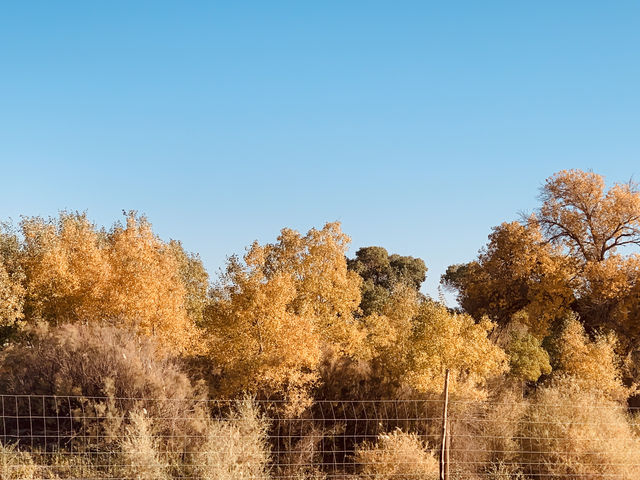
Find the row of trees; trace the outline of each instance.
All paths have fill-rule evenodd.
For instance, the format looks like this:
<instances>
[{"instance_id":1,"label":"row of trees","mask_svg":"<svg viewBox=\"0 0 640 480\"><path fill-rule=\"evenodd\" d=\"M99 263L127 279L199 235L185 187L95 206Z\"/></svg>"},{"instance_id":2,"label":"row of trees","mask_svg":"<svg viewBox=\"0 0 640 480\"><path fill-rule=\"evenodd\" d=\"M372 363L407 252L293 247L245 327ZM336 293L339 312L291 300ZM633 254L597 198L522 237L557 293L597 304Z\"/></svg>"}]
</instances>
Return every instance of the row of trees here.
<instances>
[{"instance_id":1,"label":"row of trees","mask_svg":"<svg viewBox=\"0 0 640 480\"><path fill-rule=\"evenodd\" d=\"M390 254L382 247L361 248L351 260L346 257L349 239L335 222L303 234L284 228L275 243L250 245L243 257L230 256L224 273L212 283L198 256L186 252L178 241L165 242L155 235L148 221L132 212L108 230L92 224L84 213L62 213L56 218L26 218L16 227L4 226L0 238L0 319L6 343L31 324L108 324L154 338L161 354L181 357L200 377L206 377L215 396L232 396L248 391L261 395L281 396L304 403L316 395L395 395L404 392L438 392L445 368L454 371L454 391L467 395L480 395L488 379L510 372L510 376L533 382L544 375L587 368L583 358L563 361L559 345L573 344L570 355L604 357L593 361L594 377L607 367L612 384L629 386L637 379L633 359L640 340L640 257L634 251L622 252L621 247L640 244L640 194L633 183L617 184L606 190L603 178L592 172L562 171L547 179L542 189L540 208L527 218L495 227L476 261L449 267L441 282L457 294L460 309L451 309L419 293L428 269L422 259ZM347 391L329 376L368 372L357 381L359 392Z\"/></svg>"},{"instance_id":2,"label":"row of trees","mask_svg":"<svg viewBox=\"0 0 640 480\"><path fill-rule=\"evenodd\" d=\"M96 228L84 214L63 213L56 219L25 218L16 229L5 228L0 238L0 281L2 296L2 325L7 343L41 321L51 325L76 324L107 324L153 338L158 347L158 354L182 357L198 375L208 378L213 395L232 397L247 391L264 396L282 396L294 402L308 402L318 390L330 383L322 378L331 365L347 369L366 364L386 388L408 386L418 391L437 391L444 368L456 368L458 382L472 394L477 393L488 376L505 371L505 354L486 337L493 327L489 321L476 322L468 315L454 312L425 298L419 291L427 270L423 260L389 254L380 246L360 249L352 260L346 258L349 239L335 222L302 234L285 228L274 244L251 244L243 257L230 257L225 271L212 286L198 256L186 253L178 241L165 242L154 235L147 219L128 213L125 224L116 224L109 230Z\"/></svg>"},{"instance_id":3,"label":"row of trees","mask_svg":"<svg viewBox=\"0 0 640 480\"><path fill-rule=\"evenodd\" d=\"M94 409L117 423L86 427L97 428L106 443L96 448L125 456L113 462L131 463L129 443L142 434L151 445L174 437L167 434L168 427L197 443L221 438L216 432L225 423L210 423L210 413L195 407L199 400L252 397L284 400L283 423L270 427L294 432L302 444L283 445L280 435L271 436L253 413L257 433L238 449L257 448L255 469L266 474L270 448L286 454L277 471L293 477L315 462L319 465L333 465L305 443L336 434L341 428L353 428L350 444L341 451L361 459L363 473L393 478L400 450L423 457L432 476L434 463L431 450L410 432L381 431L377 445L364 442L363 423L333 425L291 421L303 414L312 420L317 400L420 398L437 409L445 370L452 371L451 396L464 399L468 412L451 412L455 416L483 410L481 404L465 400L493 399L499 407L487 417L482 432L460 420L454 427L477 443L457 451L494 453L497 457L457 458L473 466L468 475L498 472L506 461L515 478L523 465L538 465L534 474L583 476L618 468L620 478L632 478L640 440L623 412L640 378L640 258L633 246L640 244L640 193L634 184L617 184L607 190L602 176L582 171L561 171L544 182L540 207L532 215L495 227L475 261L450 267L442 278L443 285L457 294L459 306L454 309L426 296L420 290L428 269L420 258L390 254L383 247L360 248L351 259L347 257L349 239L334 222L304 234L285 228L273 243L250 245L243 256L231 256L219 278L210 279L198 256L185 251L178 241L162 241L145 218L132 212L108 229L95 226L83 213L61 213L57 218L24 218L18 225L5 225L0 233L0 390L4 394L76 395L91 400ZM604 453L599 427L585 430L588 420L573 433L563 428L572 415L563 402L613 424L617 457ZM194 445L160 445L155 450L178 452L166 459L152 449L149 459L137 463L159 465L157 472L178 478L193 474L182 453ZM551 444L570 433L573 461L552 457L566 446ZM134 400L116 407L116 398L156 398L155 409L144 410ZM366 471L367 459L389 458L386 474ZM235 461L213 470L202 478L219 478L239 467ZM438 426L427 420L439 416L434 410L419 413L426 418L422 433L434 434ZM376 411L334 412L336 418L375 417ZM537 437L542 446L534 452L520 439ZM163 418L184 418L185 424L163 424ZM231 444L221 443L211 449L218 455ZM594 445L601 445L602 455L593 458ZM240 442L239 431L228 434ZM536 425L545 425L545 431L534 431ZM306 451L310 458L295 457Z\"/></svg>"}]
</instances>

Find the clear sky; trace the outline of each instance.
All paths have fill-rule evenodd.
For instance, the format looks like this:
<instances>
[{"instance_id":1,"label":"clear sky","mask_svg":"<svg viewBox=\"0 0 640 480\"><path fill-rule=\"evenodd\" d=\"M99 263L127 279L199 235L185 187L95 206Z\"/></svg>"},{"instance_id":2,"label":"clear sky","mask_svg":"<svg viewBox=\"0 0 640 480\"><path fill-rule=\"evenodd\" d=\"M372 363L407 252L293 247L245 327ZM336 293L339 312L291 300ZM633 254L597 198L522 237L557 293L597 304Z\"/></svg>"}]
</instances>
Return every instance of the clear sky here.
<instances>
[{"instance_id":1,"label":"clear sky","mask_svg":"<svg viewBox=\"0 0 640 480\"><path fill-rule=\"evenodd\" d=\"M181 239L188 250L199 252L211 273L223 265L227 254L239 253L255 239L271 242L283 226L304 230L338 219L353 240L351 252L363 245L382 245L392 252L424 258L430 268L425 291L433 295L446 265L472 260L493 226L536 207L539 186L551 173L564 168L594 169L614 182L640 176L640 3L620 1L459 2L295 1L226 2L156 1L3 2L0 13L0 218L19 220L19 215L55 215L59 209L84 210L101 226L121 218L122 209L145 212L161 237Z\"/></svg>"}]
</instances>

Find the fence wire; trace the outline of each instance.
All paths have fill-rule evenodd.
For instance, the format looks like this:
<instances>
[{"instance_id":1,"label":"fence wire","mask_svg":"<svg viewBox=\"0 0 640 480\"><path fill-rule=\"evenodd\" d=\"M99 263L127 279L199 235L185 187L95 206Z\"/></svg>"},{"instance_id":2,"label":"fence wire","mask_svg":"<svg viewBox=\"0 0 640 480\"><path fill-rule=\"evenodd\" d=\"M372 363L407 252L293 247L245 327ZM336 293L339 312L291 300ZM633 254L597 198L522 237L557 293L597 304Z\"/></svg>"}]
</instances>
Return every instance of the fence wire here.
<instances>
[{"instance_id":1,"label":"fence wire","mask_svg":"<svg viewBox=\"0 0 640 480\"><path fill-rule=\"evenodd\" d=\"M333 479L353 480L376 479L430 480L438 478L443 402L438 399L413 400L318 401L302 409L281 401L248 401L0 395L0 478L9 480L46 478L69 479L125 479L310 480ZM451 479L640 479L640 429L637 410L613 404L537 404L524 401L508 403L461 401L449 402L449 467Z\"/></svg>"}]
</instances>

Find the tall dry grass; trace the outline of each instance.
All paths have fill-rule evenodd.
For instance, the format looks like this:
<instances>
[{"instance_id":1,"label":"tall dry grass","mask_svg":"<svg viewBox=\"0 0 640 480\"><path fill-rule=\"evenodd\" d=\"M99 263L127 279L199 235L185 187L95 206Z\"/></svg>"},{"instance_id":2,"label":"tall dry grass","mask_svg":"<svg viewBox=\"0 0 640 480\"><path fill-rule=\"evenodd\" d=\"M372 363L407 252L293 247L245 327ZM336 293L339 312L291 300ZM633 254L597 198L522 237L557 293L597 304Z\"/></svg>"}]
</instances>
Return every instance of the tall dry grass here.
<instances>
[{"instance_id":1,"label":"tall dry grass","mask_svg":"<svg viewBox=\"0 0 640 480\"><path fill-rule=\"evenodd\" d=\"M371 480L436 480L438 475L438 462L427 446L416 434L406 433L400 430L396 430L392 432L380 435L375 444L363 443L356 449L355 460L360 467L360 475Z\"/></svg>"},{"instance_id":2,"label":"tall dry grass","mask_svg":"<svg viewBox=\"0 0 640 480\"><path fill-rule=\"evenodd\" d=\"M0 479L5 480L35 480L41 477L39 470L33 459L29 453L20 451L13 445L0 445Z\"/></svg>"},{"instance_id":3,"label":"tall dry grass","mask_svg":"<svg viewBox=\"0 0 640 480\"><path fill-rule=\"evenodd\" d=\"M238 403L235 409L227 419L212 420L208 422L206 430L201 443L197 446L190 458L191 473L197 478L203 480L261 480L268 479L269 473L270 452L267 433L269 425L267 421L260 413L255 403L248 398Z\"/></svg>"},{"instance_id":4,"label":"tall dry grass","mask_svg":"<svg viewBox=\"0 0 640 480\"><path fill-rule=\"evenodd\" d=\"M625 406L609 399L600 392L583 390L569 378L565 378L539 390L530 404L521 423L520 444L522 470L527 475L552 479L571 478L615 478L623 480L637 480L640 476L640 439L631 426Z\"/></svg>"}]
</instances>

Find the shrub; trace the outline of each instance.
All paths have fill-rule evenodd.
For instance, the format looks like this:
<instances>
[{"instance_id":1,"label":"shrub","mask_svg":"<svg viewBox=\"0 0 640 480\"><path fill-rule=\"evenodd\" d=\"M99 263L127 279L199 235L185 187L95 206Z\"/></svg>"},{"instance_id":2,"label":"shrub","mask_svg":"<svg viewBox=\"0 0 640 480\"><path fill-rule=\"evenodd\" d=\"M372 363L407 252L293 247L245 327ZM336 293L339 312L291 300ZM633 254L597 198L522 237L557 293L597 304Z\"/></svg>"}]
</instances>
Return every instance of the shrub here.
<instances>
[{"instance_id":1,"label":"shrub","mask_svg":"<svg viewBox=\"0 0 640 480\"><path fill-rule=\"evenodd\" d=\"M15 445L0 445L0 478L3 480L34 480L41 477L38 472L38 468L30 454L26 452L22 452L17 449Z\"/></svg>"},{"instance_id":2,"label":"shrub","mask_svg":"<svg viewBox=\"0 0 640 480\"><path fill-rule=\"evenodd\" d=\"M167 472L168 463L160 455L158 441L154 436L152 429L152 424L148 417L142 412L131 412L130 423L126 428L126 433L120 442L120 460L118 466L120 471L118 476L140 480L166 480L170 478Z\"/></svg>"},{"instance_id":3,"label":"shrub","mask_svg":"<svg viewBox=\"0 0 640 480\"><path fill-rule=\"evenodd\" d=\"M479 478L487 475L487 467L491 471L500 466L500 472L504 471L506 466L517 463L520 449L518 441L520 424L527 408L527 402L522 399L522 394L511 384L494 386L494 393L488 402L452 404L451 419L452 442L451 460L458 470L462 469L469 478L476 474Z\"/></svg>"},{"instance_id":4,"label":"shrub","mask_svg":"<svg viewBox=\"0 0 640 480\"><path fill-rule=\"evenodd\" d=\"M510 465L499 462L495 464L491 464L486 474L487 480L525 480L524 475L520 471L516 470Z\"/></svg>"},{"instance_id":5,"label":"shrub","mask_svg":"<svg viewBox=\"0 0 640 480\"><path fill-rule=\"evenodd\" d=\"M197 401L201 395L175 361L158 353L152 340L115 327L92 325L86 326L66 324L56 328L42 324L32 328L18 341L7 347L0 355L0 389L4 394L58 396L79 396L68 400L40 399L32 401L27 397L16 403L15 409L22 413L69 420L53 425L34 422L31 427L35 440L44 428L56 428L61 436L72 435L80 429L98 436L103 445L95 445L91 448L103 448L105 443L113 442L121 435L127 422L126 412L146 409L149 417L154 419L154 430L169 442L184 442L203 431L207 415L204 402ZM88 419L99 416L99 421Z\"/></svg>"},{"instance_id":6,"label":"shrub","mask_svg":"<svg viewBox=\"0 0 640 480\"><path fill-rule=\"evenodd\" d=\"M624 407L604 396L602 392L584 390L570 378L564 378L547 387L540 389L526 412L522 425L520 450L527 452L522 458L522 465L526 467L525 474L550 478L592 478L605 476L629 480L637 479L637 474L640 467L640 439L633 433Z\"/></svg>"},{"instance_id":7,"label":"shrub","mask_svg":"<svg viewBox=\"0 0 640 480\"><path fill-rule=\"evenodd\" d=\"M406 433L398 429L390 433L380 435L376 444L364 443L357 448L355 456L357 462L361 468L361 474L366 478L374 480L391 480L401 478L405 480L436 480L438 473L438 462L425 445L416 434Z\"/></svg>"},{"instance_id":8,"label":"shrub","mask_svg":"<svg viewBox=\"0 0 640 480\"><path fill-rule=\"evenodd\" d=\"M191 458L192 472L195 477L204 480L240 480L267 479L270 456L267 440L268 423L259 413L256 406L251 400L246 399L238 403L236 410L227 419L211 420L208 425L202 443L198 445Z\"/></svg>"}]
</instances>

